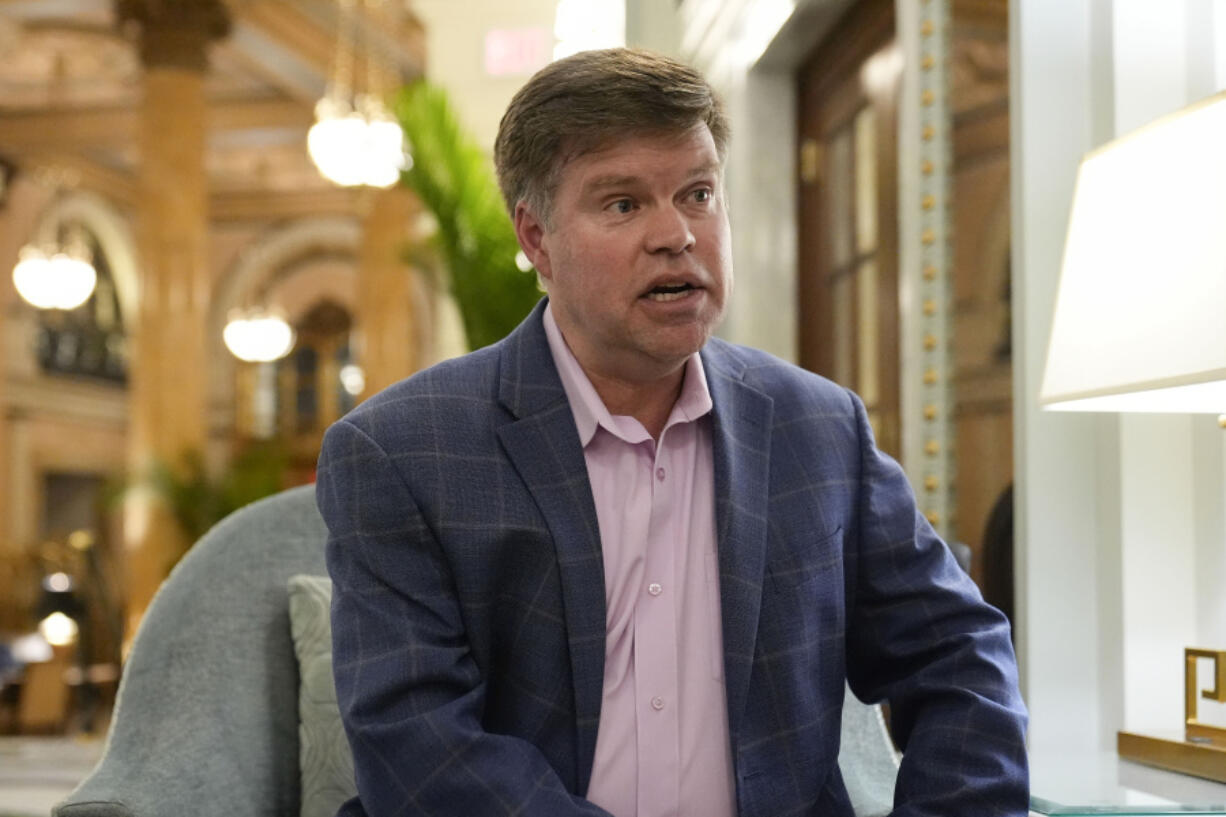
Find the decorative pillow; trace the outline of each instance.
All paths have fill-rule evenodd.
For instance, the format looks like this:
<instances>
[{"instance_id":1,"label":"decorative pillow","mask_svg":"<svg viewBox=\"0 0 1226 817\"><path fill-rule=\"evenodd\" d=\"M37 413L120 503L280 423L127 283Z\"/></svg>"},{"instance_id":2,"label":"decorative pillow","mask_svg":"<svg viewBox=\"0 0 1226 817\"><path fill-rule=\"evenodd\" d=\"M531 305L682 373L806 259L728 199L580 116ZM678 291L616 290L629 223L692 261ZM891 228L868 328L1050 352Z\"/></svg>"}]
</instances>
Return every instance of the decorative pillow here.
<instances>
[{"instance_id":1,"label":"decorative pillow","mask_svg":"<svg viewBox=\"0 0 1226 817\"><path fill-rule=\"evenodd\" d=\"M334 817L341 804L356 795L353 758L341 721L332 672L332 651L330 617L332 583L326 576L295 575L288 581L291 630L300 674L299 708L300 728L301 817Z\"/></svg>"}]
</instances>

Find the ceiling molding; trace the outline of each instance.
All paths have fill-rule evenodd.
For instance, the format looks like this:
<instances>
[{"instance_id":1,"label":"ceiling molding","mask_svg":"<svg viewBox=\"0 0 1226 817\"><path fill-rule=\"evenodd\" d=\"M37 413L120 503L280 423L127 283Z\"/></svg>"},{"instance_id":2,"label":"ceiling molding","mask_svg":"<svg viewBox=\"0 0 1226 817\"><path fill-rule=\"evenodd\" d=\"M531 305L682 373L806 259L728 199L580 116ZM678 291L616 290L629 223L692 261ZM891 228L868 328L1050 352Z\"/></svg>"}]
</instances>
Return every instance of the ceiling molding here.
<instances>
[{"instance_id":1,"label":"ceiling molding","mask_svg":"<svg viewBox=\"0 0 1226 817\"><path fill-rule=\"evenodd\" d=\"M0 141L10 153L18 154L37 149L67 149L129 146L138 139L140 110L120 107L101 109L69 109L0 115ZM210 104L206 116L212 132L256 128L298 127L307 128L313 123L313 109L299 100L244 100Z\"/></svg>"},{"instance_id":2,"label":"ceiling molding","mask_svg":"<svg viewBox=\"0 0 1226 817\"><path fill-rule=\"evenodd\" d=\"M359 212L360 192L354 189L334 187L315 191L234 191L218 192L211 195L209 206L211 219L216 222L229 221L266 221L277 219L340 215L355 215Z\"/></svg>"},{"instance_id":3,"label":"ceiling molding","mask_svg":"<svg viewBox=\"0 0 1226 817\"><path fill-rule=\"evenodd\" d=\"M20 154L22 170L52 170L58 173L65 171L67 176L72 179L74 187L92 191L103 195L122 206L133 207L137 199L136 180L131 174L109 168L75 153L48 147L42 147L25 151Z\"/></svg>"}]
</instances>

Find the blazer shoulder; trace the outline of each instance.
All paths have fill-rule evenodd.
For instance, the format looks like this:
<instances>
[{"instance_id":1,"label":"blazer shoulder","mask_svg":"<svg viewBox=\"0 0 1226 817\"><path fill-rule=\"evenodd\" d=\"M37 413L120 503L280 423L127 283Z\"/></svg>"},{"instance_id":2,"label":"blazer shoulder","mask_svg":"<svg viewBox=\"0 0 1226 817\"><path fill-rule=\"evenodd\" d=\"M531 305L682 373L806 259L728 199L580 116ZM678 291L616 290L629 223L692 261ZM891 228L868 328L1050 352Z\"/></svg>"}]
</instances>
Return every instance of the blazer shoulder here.
<instances>
[{"instance_id":1,"label":"blazer shoulder","mask_svg":"<svg viewBox=\"0 0 1226 817\"><path fill-rule=\"evenodd\" d=\"M499 346L495 345L436 364L390 386L370 397L343 417L341 421L353 425L377 441L386 441L390 432L393 437L413 436L415 430L420 432L441 431L480 420L485 421L495 412L501 411L498 399L498 372Z\"/></svg>"},{"instance_id":2,"label":"blazer shoulder","mask_svg":"<svg viewBox=\"0 0 1226 817\"><path fill-rule=\"evenodd\" d=\"M848 389L822 376L761 350L712 338L707 347L708 370L714 369L716 376L729 377L765 394L773 400L776 418L787 418L816 411L826 415L846 417L854 421L856 396Z\"/></svg>"}]
</instances>

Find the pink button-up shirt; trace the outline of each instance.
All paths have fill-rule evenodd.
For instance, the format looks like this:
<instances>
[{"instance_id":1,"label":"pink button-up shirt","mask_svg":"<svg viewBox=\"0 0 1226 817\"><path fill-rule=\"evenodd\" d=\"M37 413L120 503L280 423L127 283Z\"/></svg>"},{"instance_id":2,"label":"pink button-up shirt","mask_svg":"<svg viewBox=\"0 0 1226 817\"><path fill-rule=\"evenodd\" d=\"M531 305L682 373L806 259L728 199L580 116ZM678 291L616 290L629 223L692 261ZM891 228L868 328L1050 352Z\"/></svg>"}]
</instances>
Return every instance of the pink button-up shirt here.
<instances>
[{"instance_id":1,"label":"pink button-up shirt","mask_svg":"<svg viewBox=\"0 0 1226 817\"><path fill-rule=\"evenodd\" d=\"M577 425L596 508L603 554L607 617L606 653L601 714L588 799L618 817L735 817L736 808L726 704L714 508L714 485L710 415L712 403L700 357L696 354L687 361L681 393L657 442L634 417L611 415L566 344L548 306L543 317L549 345Z\"/></svg>"}]
</instances>

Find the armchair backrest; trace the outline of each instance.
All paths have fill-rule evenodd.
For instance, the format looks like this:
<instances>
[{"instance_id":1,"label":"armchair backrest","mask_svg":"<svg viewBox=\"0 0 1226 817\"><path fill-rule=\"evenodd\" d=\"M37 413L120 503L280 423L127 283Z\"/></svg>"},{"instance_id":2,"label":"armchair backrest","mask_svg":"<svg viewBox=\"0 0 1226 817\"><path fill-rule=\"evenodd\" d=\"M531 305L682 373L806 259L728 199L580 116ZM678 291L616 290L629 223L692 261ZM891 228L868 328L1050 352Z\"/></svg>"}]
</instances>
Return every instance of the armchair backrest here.
<instances>
[{"instance_id":1,"label":"armchair backrest","mask_svg":"<svg viewBox=\"0 0 1226 817\"><path fill-rule=\"evenodd\" d=\"M243 817L247 815L298 815L299 806L298 673L288 619L287 582L293 574L325 574L324 551L326 529L315 506L313 486L302 486L252 504L219 523L188 552L159 590L143 620L127 661L104 754L95 772L54 812L57 817L182 817L187 803L194 817Z\"/></svg>"}]
</instances>

